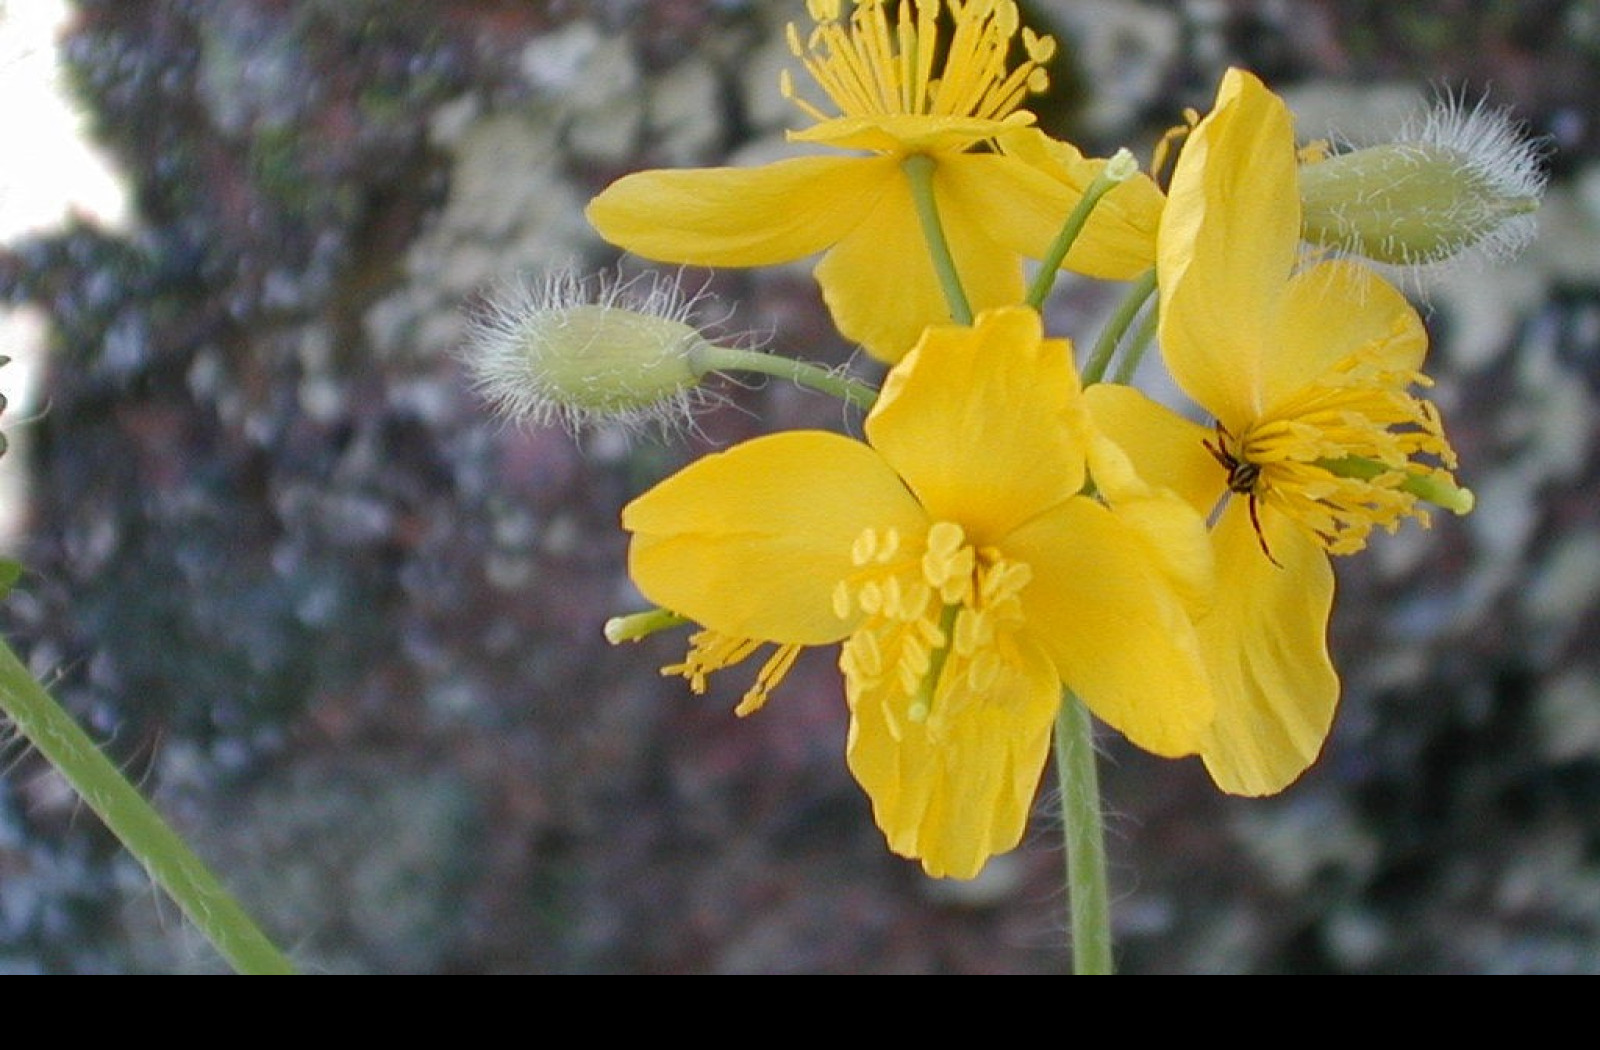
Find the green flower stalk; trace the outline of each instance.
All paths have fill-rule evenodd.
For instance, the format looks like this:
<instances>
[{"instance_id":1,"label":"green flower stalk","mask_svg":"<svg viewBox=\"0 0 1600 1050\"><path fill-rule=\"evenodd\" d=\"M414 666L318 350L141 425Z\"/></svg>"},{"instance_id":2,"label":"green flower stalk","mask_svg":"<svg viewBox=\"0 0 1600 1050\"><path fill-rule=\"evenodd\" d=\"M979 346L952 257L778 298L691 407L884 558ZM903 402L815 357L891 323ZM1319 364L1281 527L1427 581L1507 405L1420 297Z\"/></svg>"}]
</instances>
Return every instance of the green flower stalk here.
<instances>
[{"instance_id":1,"label":"green flower stalk","mask_svg":"<svg viewBox=\"0 0 1600 1050\"><path fill-rule=\"evenodd\" d=\"M247 974L293 974L292 963L267 939L209 869L29 673L7 644L0 640L0 711L65 779L236 971Z\"/></svg>"}]
</instances>

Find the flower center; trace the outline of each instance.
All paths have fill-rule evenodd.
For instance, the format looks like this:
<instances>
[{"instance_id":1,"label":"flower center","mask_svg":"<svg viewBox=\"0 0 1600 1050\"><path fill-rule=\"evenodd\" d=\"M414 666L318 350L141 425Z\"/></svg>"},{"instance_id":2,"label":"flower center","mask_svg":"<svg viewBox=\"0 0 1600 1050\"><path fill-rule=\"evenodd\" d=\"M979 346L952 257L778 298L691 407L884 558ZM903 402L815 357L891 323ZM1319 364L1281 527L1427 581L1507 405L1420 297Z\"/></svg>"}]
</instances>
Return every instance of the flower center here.
<instances>
[{"instance_id":1,"label":"flower center","mask_svg":"<svg viewBox=\"0 0 1600 1050\"><path fill-rule=\"evenodd\" d=\"M1043 92L1049 84L1044 66L1054 54L1054 40L1022 27L1014 0L948 0L954 28L938 77L933 66L939 55L941 0L901 0L891 21L889 0L856 0L847 25L842 19L843 0L807 0L815 26L803 44L794 23L787 26L788 47L844 116L927 115L1001 120L1013 111L1027 94ZM783 94L819 123L834 118L796 95L787 70L780 80ZM1008 53L1020 29L1026 58L1014 68L1008 68Z\"/></svg>"},{"instance_id":2,"label":"flower center","mask_svg":"<svg viewBox=\"0 0 1600 1050\"><path fill-rule=\"evenodd\" d=\"M1347 554L1363 549L1374 526L1393 533L1405 517L1414 517L1426 528L1432 521L1422 499L1437 501L1460 512L1471 506L1470 494L1459 488L1450 472L1457 464L1435 405L1410 393L1408 387L1431 387L1431 380L1419 372L1382 367L1371 351L1351 355L1328 373L1251 424L1235 441L1219 430L1220 461L1230 466L1229 488L1284 513L1312 532L1330 554Z\"/></svg>"},{"instance_id":3,"label":"flower center","mask_svg":"<svg viewBox=\"0 0 1600 1050\"><path fill-rule=\"evenodd\" d=\"M852 547L853 573L834 588L834 609L842 617L862 616L860 624L843 646L840 661L852 700L881 704L891 732L899 739L906 721L922 724L936 736L942 723L967 705L992 692L1007 667L1016 663L1012 638L1023 619L1019 595L1033 575L1028 565L1004 559L996 549L970 546L960 525L939 521L929 528L923 550L909 549L897 530L864 530Z\"/></svg>"}]
</instances>

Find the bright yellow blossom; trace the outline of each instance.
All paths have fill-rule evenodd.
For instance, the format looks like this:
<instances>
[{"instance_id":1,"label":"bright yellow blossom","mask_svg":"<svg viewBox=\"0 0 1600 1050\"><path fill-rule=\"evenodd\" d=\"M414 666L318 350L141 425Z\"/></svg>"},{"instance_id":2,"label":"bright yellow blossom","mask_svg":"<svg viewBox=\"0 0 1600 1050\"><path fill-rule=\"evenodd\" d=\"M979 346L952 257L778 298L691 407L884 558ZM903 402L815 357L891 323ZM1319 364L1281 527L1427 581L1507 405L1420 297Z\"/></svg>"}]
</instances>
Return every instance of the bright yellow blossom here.
<instances>
[{"instance_id":1,"label":"bright yellow blossom","mask_svg":"<svg viewBox=\"0 0 1600 1050\"><path fill-rule=\"evenodd\" d=\"M1063 683L1105 721L1145 748L1170 757L1196 753L1213 710L1192 622L1195 600L1210 592L1209 555L1202 517L1179 498L1143 487L1120 451L1092 431L1066 341L1043 339L1037 312L1012 306L980 315L974 326L933 327L891 375L865 424L867 443L828 432L800 431L764 436L696 461L625 507L630 575L648 599L703 626L683 663L669 668L703 690L706 676L769 645L776 646L738 710L759 708L802 647L838 643L851 720L846 756L892 849L940 876L973 877L990 857L1018 843L1044 766Z\"/></svg>"},{"instance_id":2,"label":"bright yellow blossom","mask_svg":"<svg viewBox=\"0 0 1600 1050\"><path fill-rule=\"evenodd\" d=\"M932 194L959 279L973 312L1023 301L1023 257L1041 258L1102 161L1085 161L1069 147L1052 162L1038 143L1022 136L1014 149L994 150L993 144L1033 125L1034 115L1019 107L1028 94L1044 90L1055 42L1021 27L1013 0L857 0L847 18L840 0L810 0L814 27L806 38L789 25L790 48L838 113L802 99L786 74L783 90L816 124L789 134L790 140L845 153L801 156L758 167L644 171L619 179L591 202L585 214L605 239L646 259L695 265L745 267L784 263L824 252L815 273L840 332L890 364L908 352L925 326L953 317L930 257L904 162L916 156L930 159ZM1093 276L1127 280L1153 262L1154 217L1161 198L1143 176L1112 191L1064 260L1064 267ZM1023 54L1013 65L1011 50L1020 35ZM941 30L942 7L949 10L949 34Z\"/></svg>"},{"instance_id":3,"label":"bright yellow blossom","mask_svg":"<svg viewBox=\"0 0 1600 1050\"><path fill-rule=\"evenodd\" d=\"M1128 387L1097 386L1088 391L1095 418L1130 454L1146 478L1183 494L1204 514L1224 502L1213 528L1219 594L1198 624L1217 705L1201 754L1212 777L1227 792L1255 795L1277 792L1298 777L1320 752L1334 716L1340 686L1325 641L1335 582L1328 556L1361 550L1374 526L1393 531L1406 516L1429 522L1418 496L1465 513L1472 498L1449 474L1455 463L1435 408L1408 389L1429 385L1420 370L1428 345L1422 321L1400 293L1370 271L1348 262L1311 262L1300 256L1301 210L1292 119L1287 107L1252 75L1235 69L1224 77L1214 108L1187 139L1174 171L1157 243L1161 350L1177 384L1216 421L1211 427L1189 422Z\"/></svg>"}]
</instances>

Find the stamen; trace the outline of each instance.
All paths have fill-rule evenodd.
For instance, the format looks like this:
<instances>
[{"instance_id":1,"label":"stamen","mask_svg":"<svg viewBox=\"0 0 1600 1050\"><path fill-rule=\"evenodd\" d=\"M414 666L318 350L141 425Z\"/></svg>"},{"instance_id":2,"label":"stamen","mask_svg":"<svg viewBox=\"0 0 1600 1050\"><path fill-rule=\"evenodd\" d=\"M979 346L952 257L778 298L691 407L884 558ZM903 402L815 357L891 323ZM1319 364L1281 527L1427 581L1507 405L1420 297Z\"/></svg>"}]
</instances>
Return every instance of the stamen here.
<instances>
[{"instance_id":1,"label":"stamen","mask_svg":"<svg viewBox=\"0 0 1600 1050\"><path fill-rule=\"evenodd\" d=\"M1323 381L1313 384L1255 423L1237 442L1229 487L1239 492L1246 464L1255 471L1247 491L1308 528L1332 555L1362 550L1375 526L1393 533L1408 516L1427 528L1431 520L1424 499L1464 514L1472 506L1471 493L1457 485L1449 472L1456 466L1456 455L1446 439L1436 406L1407 392L1409 387L1429 387L1432 381L1418 372L1385 368L1376 361L1376 351L1368 351L1343 360Z\"/></svg>"},{"instance_id":2,"label":"stamen","mask_svg":"<svg viewBox=\"0 0 1600 1050\"><path fill-rule=\"evenodd\" d=\"M705 628L691 636L689 649L683 661L660 669L662 675L678 675L685 678L693 694L702 695L706 692L709 675L741 662L766 643L759 640L737 637ZM765 703L771 691L779 685L793 665L803 647L796 644L779 644L758 672L755 682L745 693L735 708L735 714L743 717L760 709Z\"/></svg>"},{"instance_id":3,"label":"stamen","mask_svg":"<svg viewBox=\"0 0 1600 1050\"><path fill-rule=\"evenodd\" d=\"M762 644L750 639L736 637L709 630L701 630L690 637L690 647L683 662L661 668L661 674L683 676L694 694L702 695L706 692L708 675L740 662Z\"/></svg>"},{"instance_id":4,"label":"stamen","mask_svg":"<svg viewBox=\"0 0 1600 1050\"><path fill-rule=\"evenodd\" d=\"M756 681L743 696L734 711L736 716L744 717L760 709L765 703L770 692L782 681L797 659L802 647L798 645L779 645L759 671Z\"/></svg>"},{"instance_id":5,"label":"stamen","mask_svg":"<svg viewBox=\"0 0 1600 1050\"><path fill-rule=\"evenodd\" d=\"M1006 560L993 548L973 548L959 524L936 521L924 537L922 551L880 561L874 556L855 557L859 570L835 589L835 608L863 619L842 649L841 664L854 700L879 704L893 734L900 734L905 724L921 724L933 733L956 709L988 697L1004 675L1009 632L1022 622L1019 594L1033 575L1027 565ZM853 552L876 555L880 536L869 529L854 543Z\"/></svg>"},{"instance_id":6,"label":"stamen","mask_svg":"<svg viewBox=\"0 0 1600 1050\"><path fill-rule=\"evenodd\" d=\"M785 28L789 49L844 117L927 115L1002 120L1016 110L1026 96L1048 89L1046 66L1056 52L1053 38L1024 29L1014 0L948 0L902 0L891 20L887 0L858 0L846 24L839 2L807 4L815 25L803 42L795 24ZM779 81L782 93L817 122L833 119L818 107L798 97L787 74ZM940 14L946 5L953 24L940 75L935 76L934 64L940 54ZM1024 58L1014 67L1009 66L1011 45L1020 33Z\"/></svg>"}]
</instances>

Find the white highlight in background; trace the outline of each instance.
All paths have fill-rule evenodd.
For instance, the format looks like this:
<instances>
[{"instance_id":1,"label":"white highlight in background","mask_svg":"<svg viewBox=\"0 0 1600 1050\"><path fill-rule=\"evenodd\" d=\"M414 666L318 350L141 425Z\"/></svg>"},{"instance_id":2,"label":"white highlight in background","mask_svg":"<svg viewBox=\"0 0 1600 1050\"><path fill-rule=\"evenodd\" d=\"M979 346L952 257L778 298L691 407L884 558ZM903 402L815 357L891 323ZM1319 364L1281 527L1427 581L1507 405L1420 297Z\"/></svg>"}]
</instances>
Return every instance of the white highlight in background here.
<instances>
[{"instance_id":1,"label":"white highlight in background","mask_svg":"<svg viewBox=\"0 0 1600 1050\"><path fill-rule=\"evenodd\" d=\"M0 3L0 134L4 149L0 168L0 242L8 246L60 227L74 214L101 226L120 228L128 221L129 205L125 187L106 157L88 140L85 116L68 95L57 42L71 15L65 0L11 0ZM9 401L0 423L12 447L0 461L0 554L8 553L24 512L24 461L28 446L26 419L41 410L33 393L46 342L47 320L39 309L0 309L0 353L12 359L0 372L0 391Z\"/></svg>"}]
</instances>

